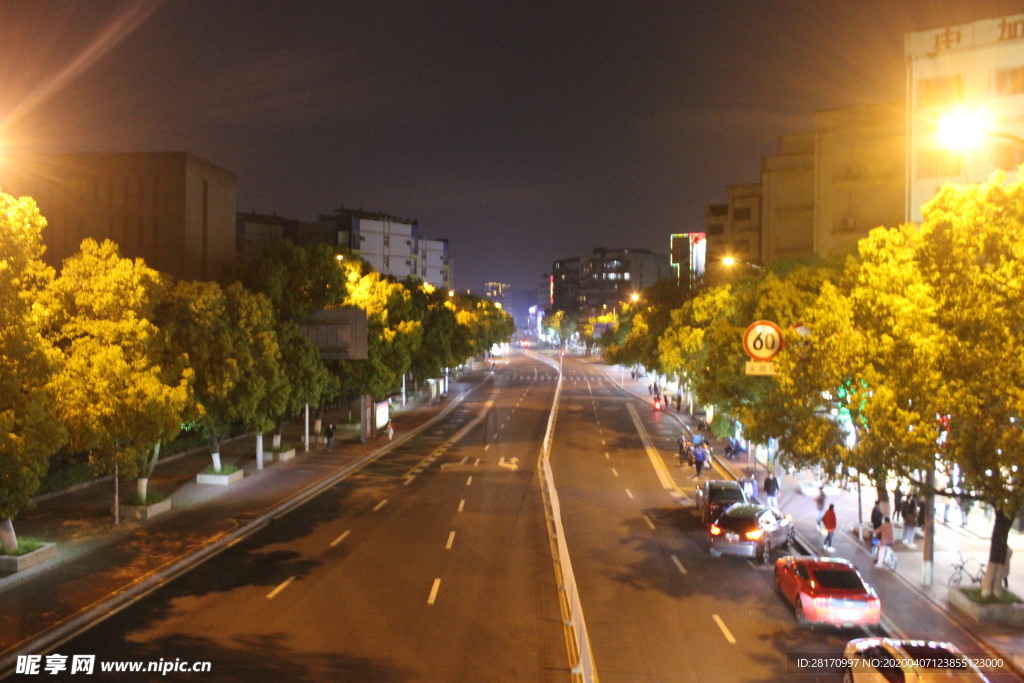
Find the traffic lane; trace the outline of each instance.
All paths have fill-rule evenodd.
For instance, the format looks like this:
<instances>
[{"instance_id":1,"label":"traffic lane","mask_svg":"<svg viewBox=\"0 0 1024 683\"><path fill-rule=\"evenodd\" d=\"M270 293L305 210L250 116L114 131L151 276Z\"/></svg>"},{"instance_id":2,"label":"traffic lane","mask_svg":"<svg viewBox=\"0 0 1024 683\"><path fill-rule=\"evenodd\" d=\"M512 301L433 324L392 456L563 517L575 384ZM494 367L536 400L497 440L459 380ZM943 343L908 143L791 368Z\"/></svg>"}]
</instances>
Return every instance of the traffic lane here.
<instances>
[{"instance_id":1,"label":"traffic lane","mask_svg":"<svg viewBox=\"0 0 1024 683\"><path fill-rule=\"evenodd\" d=\"M794 644L805 651L819 651L821 637L798 630L785 605L775 597L769 569L755 569L740 560L739 567L710 562L706 549L705 531L691 512L682 510L662 488L629 418L621 418L623 401L619 399L602 424L632 427L633 433L602 433L596 426L575 423L591 417L587 396L565 393L565 404L576 398L577 406L564 408L556 430L553 465L572 557L598 670L603 678L673 677L695 660L689 644L696 638L697 653L713 653L703 660L709 673L721 674L722 662L736 655L721 651L723 642L732 646L720 625L737 624L730 636L755 644L775 641ZM763 680L765 676L785 674L787 662L778 645L758 648L748 643L744 648L743 680ZM722 567L740 576L727 579L743 588L735 593L720 586ZM577 468L566 468L569 453L575 453ZM601 452L594 442L603 438L610 450ZM689 520L689 535L673 528ZM842 634L832 642L840 651L845 640ZM765 615L771 618L766 629L762 623ZM687 636L699 624L697 635ZM636 649L637 642L648 646Z\"/></svg>"},{"instance_id":2,"label":"traffic lane","mask_svg":"<svg viewBox=\"0 0 1024 683\"><path fill-rule=\"evenodd\" d=\"M425 603L426 593L421 581L411 581L403 588L401 578L381 568L417 566L407 555L419 540L449 533L440 528L425 528L421 520L439 517L426 511L433 504L458 512L450 494L437 501L420 501L405 534L385 528L373 536L385 538L385 542L359 543L360 519L345 519L350 535L331 552L344 556L345 571L323 575L315 571L304 573L299 563L309 560L293 550L280 547L283 541L273 536L247 541L253 548L241 544L221 556L227 566L207 565L210 577L197 573L189 577L192 585L178 584L183 593L173 606L168 604L164 614L141 620L161 623L147 642L139 642L139 629L117 624L112 634L96 632L99 638L92 650L100 652L99 643L117 641L113 637L117 632L132 631L132 649L147 648L154 655L164 656L170 644L180 653L187 644L191 658L205 655L213 661L234 661L232 644L271 638L286 653L292 643L301 643L306 653L312 647L317 660L327 663L320 673L335 673L356 667L366 675L391 677L403 667L374 665L373 660L387 661L387 651L378 658L366 658L357 646L355 655L337 651L337 637L358 645L367 632L377 635L370 642L421 641L424 628L403 633L397 626L416 622L403 615L396 618L397 625L391 626L387 615L381 615L380 605L389 601ZM230 592L230 601L216 600L199 604L212 586L215 591ZM344 601L321 615L317 609L334 601L324 598L338 594ZM362 580L351 581L354 565L367 565ZM363 521L374 518L366 500L360 508ZM280 592L269 598L265 589L280 579ZM246 596L237 595L252 585L257 577L262 587ZM253 576L257 568L264 568L269 564L275 569L270 575ZM557 606L552 573L545 575L551 588L551 603ZM269 614L263 600L276 600L279 611ZM528 545L517 541L500 543L501 548ZM352 631L345 631L339 624L361 624ZM306 600L302 588L320 587L324 590L312 590ZM431 623L429 632L450 633ZM536 570L520 571L525 578L537 575ZM212 642L222 646L213 658ZM340 526L324 535L324 540L340 530ZM516 586L516 594L527 595L527 590ZM285 575L299 577L286 585ZM372 623L385 623L383 628L371 629ZM507 567L509 558L496 554ZM324 496L317 501L329 502L333 496ZM516 651L503 643L503 652ZM558 641L562 636L559 628L555 629ZM560 644L561 651L564 665L564 644ZM454 477L439 477L453 482ZM514 611L502 606L509 615ZM551 622L557 624L557 612ZM486 631L473 626L472 631Z\"/></svg>"}]
</instances>

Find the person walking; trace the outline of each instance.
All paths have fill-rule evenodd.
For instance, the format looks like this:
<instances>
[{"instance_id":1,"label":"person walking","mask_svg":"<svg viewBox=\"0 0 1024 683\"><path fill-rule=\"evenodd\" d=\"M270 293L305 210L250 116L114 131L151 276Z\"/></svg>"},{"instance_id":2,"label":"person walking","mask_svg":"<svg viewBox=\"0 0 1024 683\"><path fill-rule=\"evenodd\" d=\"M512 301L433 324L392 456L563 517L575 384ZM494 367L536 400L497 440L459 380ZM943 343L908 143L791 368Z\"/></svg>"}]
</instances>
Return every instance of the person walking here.
<instances>
[{"instance_id":1,"label":"person walking","mask_svg":"<svg viewBox=\"0 0 1024 683\"><path fill-rule=\"evenodd\" d=\"M879 528L883 524L884 518L883 514L880 508L880 501L876 500L870 515L873 535L877 537Z\"/></svg>"},{"instance_id":2,"label":"person walking","mask_svg":"<svg viewBox=\"0 0 1024 683\"><path fill-rule=\"evenodd\" d=\"M903 493L898 482L893 493L894 500L894 504L891 516L892 520L898 520L901 516L903 502Z\"/></svg>"},{"instance_id":3,"label":"person walking","mask_svg":"<svg viewBox=\"0 0 1024 683\"><path fill-rule=\"evenodd\" d=\"M740 483L743 491L747 498L748 502L753 502L754 495L752 485L753 477L749 478L741 478Z\"/></svg>"},{"instance_id":4,"label":"person walking","mask_svg":"<svg viewBox=\"0 0 1024 683\"><path fill-rule=\"evenodd\" d=\"M386 430L387 436L389 441L393 440L394 432L392 421L387 422Z\"/></svg>"},{"instance_id":5,"label":"person walking","mask_svg":"<svg viewBox=\"0 0 1024 683\"><path fill-rule=\"evenodd\" d=\"M833 542L834 533L837 527L837 519L833 504L829 504L828 510L822 515L822 524L826 532L823 544L823 550L830 553L834 551Z\"/></svg>"},{"instance_id":6,"label":"person walking","mask_svg":"<svg viewBox=\"0 0 1024 683\"><path fill-rule=\"evenodd\" d=\"M780 488L779 483L773 471L770 471L765 480L763 486L763 490L766 496L767 503L770 507L778 509L778 495Z\"/></svg>"},{"instance_id":7,"label":"person walking","mask_svg":"<svg viewBox=\"0 0 1024 683\"><path fill-rule=\"evenodd\" d=\"M678 455L678 465L676 466L682 467L686 460L687 442L684 435L680 435L677 441Z\"/></svg>"},{"instance_id":8,"label":"person walking","mask_svg":"<svg viewBox=\"0 0 1024 683\"><path fill-rule=\"evenodd\" d=\"M326 443L326 449L329 453L333 447L333 442L335 433L335 429L333 423L329 423L325 431Z\"/></svg>"},{"instance_id":9,"label":"person walking","mask_svg":"<svg viewBox=\"0 0 1024 683\"><path fill-rule=\"evenodd\" d=\"M826 497L824 491L823 486L820 486L818 495L815 502L817 511L816 520L816 526L820 529L822 525L822 519L825 509Z\"/></svg>"},{"instance_id":10,"label":"person walking","mask_svg":"<svg viewBox=\"0 0 1024 683\"><path fill-rule=\"evenodd\" d=\"M890 517L885 516L882 524L879 528L879 539L878 552L876 560L876 566L883 566L885 557L891 546L894 541L894 532Z\"/></svg>"},{"instance_id":11,"label":"person walking","mask_svg":"<svg viewBox=\"0 0 1024 683\"><path fill-rule=\"evenodd\" d=\"M750 498L753 500L757 500L759 491L758 490L758 484L754 474L751 474L749 478L750 488L751 489Z\"/></svg>"},{"instance_id":12,"label":"person walking","mask_svg":"<svg viewBox=\"0 0 1024 683\"><path fill-rule=\"evenodd\" d=\"M913 496L908 496L905 502L902 510L903 524L904 525L902 538L903 544L909 548L916 548L916 544L914 543L918 518L918 509L917 504Z\"/></svg>"},{"instance_id":13,"label":"person walking","mask_svg":"<svg viewBox=\"0 0 1024 683\"><path fill-rule=\"evenodd\" d=\"M701 473L705 463L706 455L706 450L702 444L698 444L694 449L694 458L697 478L701 478Z\"/></svg>"}]
</instances>

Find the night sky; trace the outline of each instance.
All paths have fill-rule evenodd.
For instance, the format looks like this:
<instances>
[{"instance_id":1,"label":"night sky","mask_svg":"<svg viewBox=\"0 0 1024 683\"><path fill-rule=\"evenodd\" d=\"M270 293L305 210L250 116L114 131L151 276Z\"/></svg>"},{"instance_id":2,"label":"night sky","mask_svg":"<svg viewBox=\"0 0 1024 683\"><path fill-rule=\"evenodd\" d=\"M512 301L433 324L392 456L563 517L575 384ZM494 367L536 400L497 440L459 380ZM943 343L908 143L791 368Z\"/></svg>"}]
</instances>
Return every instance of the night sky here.
<instances>
[{"instance_id":1,"label":"night sky","mask_svg":"<svg viewBox=\"0 0 1024 683\"><path fill-rule=\"evenodd\" d=\"M702 228L704 205L724 202L728 184L758 182L761 156L775 153L778 136L810 129L814 110L904 100L903 33L1024 11L1024 0L689 1L525 2L500 0L404 2L174 0L170 2L0 0L0 142L15 151L188 151L237 174L239 208L307 220L344 205L418 220L423 236L450 239L457 287L477 289L492 280L535 288L554 259L587 254L593 247L642 247L668 252L668 234Z\"/></svg>"}]
</instances>

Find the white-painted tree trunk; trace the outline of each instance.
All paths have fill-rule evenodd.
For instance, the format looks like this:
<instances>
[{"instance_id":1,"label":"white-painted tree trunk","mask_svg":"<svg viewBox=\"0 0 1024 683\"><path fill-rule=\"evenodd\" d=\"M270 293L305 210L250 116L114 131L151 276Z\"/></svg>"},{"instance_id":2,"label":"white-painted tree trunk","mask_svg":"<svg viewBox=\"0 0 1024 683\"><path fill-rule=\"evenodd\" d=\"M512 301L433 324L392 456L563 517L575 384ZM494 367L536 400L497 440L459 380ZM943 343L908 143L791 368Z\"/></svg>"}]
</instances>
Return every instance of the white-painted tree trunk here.
<instances>
[{"instance_id":1,"label":"white-painted tree trunk","mask_svg":"<svg viewBox=\"0 0 1024 683\"><path fill-rule=\"evenodd\" d=\"M263 435L261 431L256 437L256 451L257 469L262 471L263 467Z\"/></svg>"},{"instance_id":2,"label":"white-painted tree trunk","mask_svg":"<svg viewBox=\"0 0 1024 683\"><path fill-rule=\"evenodd\" d=\"M137 496L140 505L146 505L148 497L148 477L141 477L137 479Z\"/></svg>"},{"instance_id":3,"label":"white-painted tree trunk","mask_svg":"<svg viewBox=\"0 0 1024 683\"><path fill-rule=\"evenodd\" d=\"M318 418L314 420L313 429L313 434L316 435L316 442L318 445L322 444L322 418Z\"/></svg>"},{"instance_id":4,"label":"white-painted tree trunk","mask_svg":"<svg viewBox=\"0 0 1024 683\"><path fill-rule=\"evenodd\" d=\"M7 517L0 520L0 548L7 554L13 554L17 549L17 538L13 527L13 523L11 517Z\"/></svg>"},{"instance_id":5,"label":"white-painted tree trunk","mask_svg":"<svg viewBox=\"0 0 1024 683\"><path fill-rule=\"evenodd\" d=\"M221 461L219 452L212 452L211 455L213 463L214 470L219 473L221 470Z\"/></svg>"},{"instance_id":6,"label":"white-painted tree trunk","mask_svg":"<svg viewBox=\"0 0 1024 683\"><path fill-rule=\"evenodd\" d=\"M281 448L282 436L280 433L274 433L272 440L272 449L279 452Z\"/></svg>"}]
</instances>

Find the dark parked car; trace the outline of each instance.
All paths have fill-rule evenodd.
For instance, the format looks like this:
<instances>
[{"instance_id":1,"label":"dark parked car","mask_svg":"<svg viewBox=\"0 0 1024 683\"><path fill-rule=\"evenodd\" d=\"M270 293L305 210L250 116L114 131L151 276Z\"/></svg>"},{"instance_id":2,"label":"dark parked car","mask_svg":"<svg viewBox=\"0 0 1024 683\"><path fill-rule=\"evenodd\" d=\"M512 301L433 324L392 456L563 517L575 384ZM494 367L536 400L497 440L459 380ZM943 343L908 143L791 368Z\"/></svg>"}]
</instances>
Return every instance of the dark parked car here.
<instances>
[{"instance_id":1,"label":"dark parked car","mask_svg":"<svg viewBox=\"0 0 1024 683\"><path fill-rule=\"evenodd\" d=\"M794 530L792 520L778 511L765 505L745 503L736 503L727 508L710 527L709 532L710 545L709 550L713 558L726 554L758 559L763 563L768 563L773 548L792 545Z\"/></svg>"},{"instance_id":2,"label":"dark parked car","mask_svg":"<svg viewBox=\"0 0 1024 683\"><path fill-rule=\"evenodd\" d=\"M870 625L878 624L881 617L881 607L879 598L873 589L865 583L855 566L846 559L827 557L802 557L788 556L779 559L775 566L775 579L776 587L786 600L792 604L796 618L801 622L820 622L839 626Z\"/></svg>"},{"instance_id":3,"label":"dark parked car","mask_svg":"<svg viewBox=\"0 0 1024 683\"><path fill-rule=\"evenodd\" d=\"M749 502L739 483L735 481L725 480L710 480L697 487L697 497L696 506L701 515L704 524L709 524L713 521L727 508L736 503L745 503Z\"/></svg>"}]
</instances>

